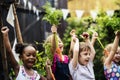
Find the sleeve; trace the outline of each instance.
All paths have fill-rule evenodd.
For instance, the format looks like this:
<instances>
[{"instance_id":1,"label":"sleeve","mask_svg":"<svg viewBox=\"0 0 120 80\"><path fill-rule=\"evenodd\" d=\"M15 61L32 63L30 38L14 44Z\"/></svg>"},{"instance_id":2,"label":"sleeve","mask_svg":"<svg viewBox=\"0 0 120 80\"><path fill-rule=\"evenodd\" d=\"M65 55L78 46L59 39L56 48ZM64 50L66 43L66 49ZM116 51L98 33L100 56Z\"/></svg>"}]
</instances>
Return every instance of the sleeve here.
<instances>
[{"instance_id":1,"label":"sleeve","mask_svg":"<svg viewBox=\"0 0 120 80\"><path fill-rule=\"evenodd\" d=\"M69 59L67 55L64 55L64 61L65 63L69 63Z\"/></svg>"},{"instance_id":2,"label":"sleeve","mask_svg":"<svg viewBox=\"0 0 120 80\"><path fill-rule=\"evenodd\" d=\"M78 69L79 65L77 64L76 68L73 68L72 61L72 59L69 64L70 75L71 74L73 76L77 75L75 74Z\"/></svg>"}]
</instances>

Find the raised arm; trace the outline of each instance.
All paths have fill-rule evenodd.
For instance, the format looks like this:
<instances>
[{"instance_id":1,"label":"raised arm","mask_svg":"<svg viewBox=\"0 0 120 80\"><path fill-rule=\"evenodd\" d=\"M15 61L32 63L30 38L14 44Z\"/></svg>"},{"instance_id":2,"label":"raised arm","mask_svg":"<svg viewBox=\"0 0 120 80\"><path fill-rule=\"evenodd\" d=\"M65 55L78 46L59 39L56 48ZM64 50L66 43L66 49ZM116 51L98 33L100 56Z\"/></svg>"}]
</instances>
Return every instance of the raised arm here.
<instances>
[{"instance_id":1,"label":"raised arm","mask_svg":"<svg viewBox=\"0 0 120 80\"><path fill-rule=\"evenodd\" d=\"M70 45L69 56L71 60L73 57L73 50L75 43L74 37L76 36L77 37L76 33L75 35L75 30L73 28L73 31L72 29L70 33L71 37L71 41Z\"/></svg>"},{"instance_id":2,"label":"raised arm","mask_svg":"<svg viewBox=\"0 0 120 80\"><path fill-rule=\"evenodd\" d=\"M13 54L12 51L11 45L9 39L9 34L8 36L9 29L6 27L2 27L1 31L3 35L3 38L6 49L8 55L9 53L9 57L11 64L11 65L13 68L16 74L17 72L18 74L19 68L19 66L16 60L15 59Z\"/></svg>"},{"instance_id":3,"label":"raised arm","mask_svg":"<svg viewBox=\"0 0 120 80\"><path fill-rule=\"evenodd\" d=\"M58 36L57 38L58 34L57 36L57 30L56 26L52 26L51 29L51 30L53 34L52 35L52 39L51 44L52 54L54 54L56 49L58 45L57 43L58 41Z\"/></svg>"},{"instance_id":4,"label":"raised arm","mask_svg":"<svg viewBox=\"0 0 120 80\"><path fill-rule=\"evenodd\" d=\"M73 57L72 62L73 68L76 68L78 61L79 49L79 39L74 36L73 35L75 43L73 50Z\"/></svg>"},{"instance_id":5,"label":"raised arm","mask_svg":"<svg viewBox=\"0 0 120 80\"><path fill-rule=\"evenodd\" d=\"M97 32L93 32L91 42L91 43L94 47L95 42L98 37L98 33Z\"/></svg>"},{"instance_id":6,"label":"raised arm","mask_svg":"<svg viewBox=\"0 0 120 80\"><path fill-rule=\"evenodd\" d=\"M110 68L112 61L117 51L120 37L120 31L117 31L116 34L112 47L111 51L110 52L110 53L106 59L104 65L105 63L106 67Z\"/></svg>"}]
</instances>

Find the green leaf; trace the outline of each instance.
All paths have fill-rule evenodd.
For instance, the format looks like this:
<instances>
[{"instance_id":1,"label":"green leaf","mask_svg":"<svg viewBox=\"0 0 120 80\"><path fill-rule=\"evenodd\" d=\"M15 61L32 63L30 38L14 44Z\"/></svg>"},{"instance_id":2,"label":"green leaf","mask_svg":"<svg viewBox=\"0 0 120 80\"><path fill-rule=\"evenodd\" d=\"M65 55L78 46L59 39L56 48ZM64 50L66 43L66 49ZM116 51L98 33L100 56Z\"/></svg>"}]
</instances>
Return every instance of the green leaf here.
<instances>
[{"instance_id":1,"label":"green leaf","mask_svg":"<svg viewBox=\"0 0 120 80\"><path fill-rule=\"evenodd\" d=\"M53 25L53 24L58 25L59 25L60 21L63 16L63 15L62 11L58 9L54 10L53 9L48 1L43 7L43 9L44 9L46 13L43 18L43 20L45 20L49 22L49 23Z\"/></svg>"}]
</instances>

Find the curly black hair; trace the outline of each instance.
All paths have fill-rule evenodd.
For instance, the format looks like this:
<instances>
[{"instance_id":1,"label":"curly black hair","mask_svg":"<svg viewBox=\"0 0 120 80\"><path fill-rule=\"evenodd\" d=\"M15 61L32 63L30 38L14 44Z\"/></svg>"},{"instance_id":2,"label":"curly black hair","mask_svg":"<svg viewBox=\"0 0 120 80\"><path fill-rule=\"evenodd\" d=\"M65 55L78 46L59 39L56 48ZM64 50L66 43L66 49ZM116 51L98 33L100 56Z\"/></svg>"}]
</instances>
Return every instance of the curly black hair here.
<instances>
[{"instance_id":1,"label":"curly black hair","mask_svg":"<svg viewBox=\"0 0 120 80\"><path fill-rule=\"evenodd\" d=\"M31 46L35 48L37 51L37 48L35 44L22 43L17 43L19 44L16 44L15 48L15 52L18 54L22 55L24 48L28 47L26 46Z\"/></svg>"}]
</instances>

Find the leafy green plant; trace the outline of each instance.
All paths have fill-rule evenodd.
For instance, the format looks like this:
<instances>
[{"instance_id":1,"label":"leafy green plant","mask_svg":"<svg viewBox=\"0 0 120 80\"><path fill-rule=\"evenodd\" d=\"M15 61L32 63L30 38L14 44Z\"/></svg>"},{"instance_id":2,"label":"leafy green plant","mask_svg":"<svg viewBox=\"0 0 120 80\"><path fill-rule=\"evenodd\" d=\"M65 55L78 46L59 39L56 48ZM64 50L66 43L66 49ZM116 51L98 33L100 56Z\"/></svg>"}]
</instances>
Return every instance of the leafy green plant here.
<instances>
[{"instance_id":1,"label":"leafy green plant","mask_svg":"<svg viewBox=\"0 0 120 80\"><path fill-rule=\"evenodd\" d=\"M43 6L43 10L44 9L46 14L44 15L43 20L45 20L49 22L49 23L53 25L54 23L54 25L58 25L60 20L63 16L63 15L62 11L58 9L54 10L53 9L51 6L52 5L48 2L45 2L47 3Z\"/></svg>"},{"instance_id":2,"label":"leafy green plant","mask_svg":"<svg viewBox=\"0 0 120 80\"><path fill-rule=\"evenodd\" d=\"M45 68L46 64L46 60L49 58L51 62L53 58L52 59L51 48L51 47L50 43L43 43L43 45L44 51L39 52L39 50L36 55L37 56L37 60L34 66L34 70L35 68L38 72L40 74L44 76L46 76L46 72ZM40 43L36 42L34 42L38 45Z\"/></svg>"},{"instance_id":3,"label":"leafy green plant","mask_svg":"<svg viewBox=\"0 0 120 80\"><path fill-rule=\"evenodd\" d=\"M37 60L34 66L34 70L35 68L38 72L40 74L44 76L46 75L45 65L47 58L45 55L47 55L43 53L45 52L37 52L36 57L37 55Z\"/></svg>"},{"instance_id":4,"label":"leafy green plant","mask_svg":"<svg viewBox=\"0 0 120 80\"><path fill-rule=\"evenodd\" d=\"M51 43L44 43L43 46L45 50L45 53L50 60L51 62L53 60L53 56L51 52Z\"/></svg>"}]
</instances>

